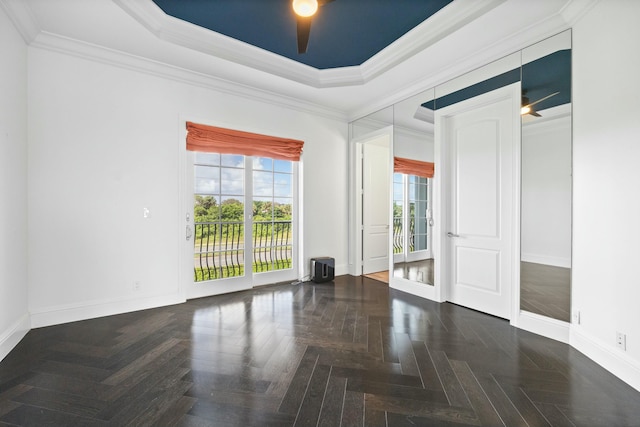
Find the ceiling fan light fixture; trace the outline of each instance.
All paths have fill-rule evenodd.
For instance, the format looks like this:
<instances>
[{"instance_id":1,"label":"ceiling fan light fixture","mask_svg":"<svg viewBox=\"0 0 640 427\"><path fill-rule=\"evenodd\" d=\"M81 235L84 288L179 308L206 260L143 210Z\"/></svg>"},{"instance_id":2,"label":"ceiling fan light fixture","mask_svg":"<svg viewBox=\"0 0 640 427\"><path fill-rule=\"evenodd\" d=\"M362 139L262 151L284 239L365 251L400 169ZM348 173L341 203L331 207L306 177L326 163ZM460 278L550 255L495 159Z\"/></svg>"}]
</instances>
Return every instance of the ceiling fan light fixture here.
<instances>
[{"instance_id":1,"label":"ceiling fan light fixture","mask_svg":"<svg viewBox=\"0 0 640 427\"><path fill-rule=\"evenodd\" d=\"M531 112L531 107L527 105L521 107L521 115L525 115Z\"/></svg>"},{"instance_id":2,"label":"ceiling fan light fixture","mask_svg":"<svg viewBox=\"0 0 640 427\"><path fill-rule=\"evenodd\" d=\"M309 17L315 14L318 8L318 4L317 0L293 0L292 5L294 12L298 15L304 17Z\"/></svg>"}]
</instances>

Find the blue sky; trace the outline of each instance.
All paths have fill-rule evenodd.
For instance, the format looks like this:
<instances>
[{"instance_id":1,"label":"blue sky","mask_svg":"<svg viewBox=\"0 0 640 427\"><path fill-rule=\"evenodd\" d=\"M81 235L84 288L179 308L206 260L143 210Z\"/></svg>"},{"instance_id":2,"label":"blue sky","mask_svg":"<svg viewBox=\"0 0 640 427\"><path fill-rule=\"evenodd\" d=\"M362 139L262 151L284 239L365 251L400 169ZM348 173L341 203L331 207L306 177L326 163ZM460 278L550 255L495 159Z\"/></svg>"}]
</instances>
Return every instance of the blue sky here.
<instances>
[{"instance_id":1,"label":"blue sky","mask_svg":"<svg viewBox=\"0 0 640 427\"><path fill-rule=\"evenodd\" d=\"M195 193L207 195L221 195L222 200L233 198L242 200L245 192L244 173L244 156L238 155L222 155L214 153L201 153L195 152ZM267 158L253 158L253 192L255 200L270 201L275 198L275 202L288 204L292 203L292 162Z\"/></svg>"}]
</instances>

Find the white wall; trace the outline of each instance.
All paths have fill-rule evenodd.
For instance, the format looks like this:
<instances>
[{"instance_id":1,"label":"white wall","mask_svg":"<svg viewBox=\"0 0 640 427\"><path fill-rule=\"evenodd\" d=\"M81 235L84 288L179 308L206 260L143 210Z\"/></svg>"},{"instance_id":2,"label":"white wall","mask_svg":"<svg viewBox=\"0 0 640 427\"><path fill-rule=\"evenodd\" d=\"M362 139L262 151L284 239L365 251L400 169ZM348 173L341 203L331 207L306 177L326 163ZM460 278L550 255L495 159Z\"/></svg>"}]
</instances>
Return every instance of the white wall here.
<instances>
[{"instance_id":1,"label":"white wall","mask_svg":"<svg viewBox=\"0 0 640 427\"><path fill-rule=\"evenodd\" d=\"M524 261L570 268L571 262L571 116L542 121L533 121L523 125L522 131L521 200L521 257Z\"/></svg>"},{"instance_id":2,"label":"white wall","mask_svg":"<svg viewBox=\"0 0 640 427\"><path fill-rule=\"evenodd\" d=\"M640 276L638 271L640 231L640 110L637 96L640 91L640 57L638 53L640 2L628 0L608 0L600 2L574 26L573 37L574 137L574 230L572 308L581 312L581 324L572 327L572 344L640 390ZM627 334L627 351L623 352L615 347L616 330Z\"/></svg>"},{"instance_id":3,"label":"white wall","mask_svg":"<svg viewBox=\"0 0 640 427\"><path fill-rule=\"evenodd\" d=\"M433 134L427 134L421 135L411 132L404 132L396 127L394 130L394 144L393 149L395 157L407 158L427 162L434 162L434 143Z\"/></svg>"},{"instance_id":4,"label":"white wall","mask_svg":"<svg viewBox=\"0 0 640 427\"><path fill-rule=\"evenodd\" d=\"M27 309L27 166L27 110L26 106L27 90L27 47L1 7L0 10L0 98L0 361L24 335L30 327Z\"/></svg>"},{"instance_id":5,"label":"white wall","mask_svg":"<svg viewBox=\"0 0 640 427\"><path fill-rule=\"evenodd\" d=\"M347 269L347 125L344 121L320 117L140 72L36 48L29 48L29 274L30 278L29 303L34 327L177 302L182 300L178 258L184 239L184 218L180 210L179 186L180 154L183 145L181 119L207 118L231 128L305 140L303 166L304 228L304 259L325 254L335 257L338 275ZM152 218L143 219L143 207L150 209ZM142 283L139 292L132 289L135 281Z\"/></svg>"}]
</instances>

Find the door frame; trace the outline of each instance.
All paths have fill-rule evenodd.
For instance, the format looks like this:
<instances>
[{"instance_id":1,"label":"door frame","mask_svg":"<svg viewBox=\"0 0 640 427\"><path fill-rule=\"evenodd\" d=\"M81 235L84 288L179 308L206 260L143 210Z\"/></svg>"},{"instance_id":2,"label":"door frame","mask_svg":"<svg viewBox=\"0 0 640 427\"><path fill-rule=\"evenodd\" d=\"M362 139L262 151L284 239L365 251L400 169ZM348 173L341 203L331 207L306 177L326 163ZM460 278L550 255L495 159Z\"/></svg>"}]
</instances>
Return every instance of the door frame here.
<instances>
[{"instance_id":1,"label":"door frame","mask_svg":"<svg viewBox=\"0 0 640 427\"><path fill-rule=\"evenodd\" d=\"M388 148L390 173L388 177L390 181L389 190L389 200L392 200L392 194L393 188L392 184L393 158L393 126L389 125L380 129L355 138L351 140L351 157L353 160L353 170L355 174L353 178L353 185L350 197L354 204L354 215L351 219L353 234L351 240L354 245L352 253L354 254L352 275L358 276L362 275L363 269L363 242L362 229L363 225L362 178L363 167L362 162L362 145L372 140L383 136L387 136L389 141ZM389 233L388 246L389 256L392 265L392 233ZM391 225L393 216L392 202L390 202L388 208L388 217Z\"/></svg>"},{"instance_id":2,"label":"door frame","mask_svg":"<svg viewBox=\"0 0 640 427\"><path fill-rule=\"evenodd\" d=\"M508 98L512 100L514 111L519 112L521 103L521 86L519 81L514 83L443 108L435 111L435 120L434 157L436 166L435 170L433 191L435 224L433 233L435 298L438 302L448 302L451 284L450 271L451 267L450 252L450 243L446 236L451 216L450 210L451 202L448 189L451 185L450 170L448 162L450 154L445 143L448 136L443 125L446 119L454 114L465 112ZM512 263L510 324L517 326L520 310L520 271L519 267L520 253L520 216L521 132L521 119L519 114L514 114L512 167L513 191L512 198L513 202L511 218L512 225L511 236L513 246L510 258Z\"/></svg>"}]
</instances>

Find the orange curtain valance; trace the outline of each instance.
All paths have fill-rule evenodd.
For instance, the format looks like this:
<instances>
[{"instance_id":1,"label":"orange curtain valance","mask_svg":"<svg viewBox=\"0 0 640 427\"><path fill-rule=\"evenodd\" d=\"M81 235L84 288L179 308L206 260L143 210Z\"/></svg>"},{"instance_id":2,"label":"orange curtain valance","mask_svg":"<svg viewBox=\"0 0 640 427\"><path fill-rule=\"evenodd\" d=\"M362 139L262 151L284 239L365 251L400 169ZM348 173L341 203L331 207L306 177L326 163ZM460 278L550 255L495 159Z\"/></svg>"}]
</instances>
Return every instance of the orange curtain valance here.
<instances>
[{"instance_id":1,"label":"orange curtain valance","mask_svg":"<svg viewBox=\"0 0 640 427\"><path fill-rule=\"evenodd\" d=\"M426 162L403 158L398 157L394 157L394 172L401 173L423 177L428 178L433 178L434 174L434 162Z\"/></svg>"},{"instance_id":2,"label":"orange curtain valance","mask_svg":"<svg viewBox=\"0 0 640 427\"><path fill-rule=\"evenodd\" d=\"M186 123L187 131L186 145L188 151L211 152L226 154L237 154L251 156L266 157L283 160L299 161L304 142L302 141L269 136L188 122Z\"/></svg>"}]
</instances>

